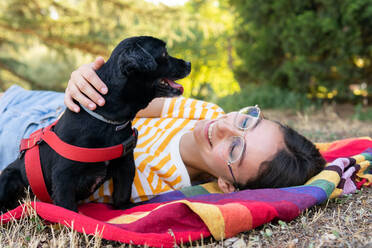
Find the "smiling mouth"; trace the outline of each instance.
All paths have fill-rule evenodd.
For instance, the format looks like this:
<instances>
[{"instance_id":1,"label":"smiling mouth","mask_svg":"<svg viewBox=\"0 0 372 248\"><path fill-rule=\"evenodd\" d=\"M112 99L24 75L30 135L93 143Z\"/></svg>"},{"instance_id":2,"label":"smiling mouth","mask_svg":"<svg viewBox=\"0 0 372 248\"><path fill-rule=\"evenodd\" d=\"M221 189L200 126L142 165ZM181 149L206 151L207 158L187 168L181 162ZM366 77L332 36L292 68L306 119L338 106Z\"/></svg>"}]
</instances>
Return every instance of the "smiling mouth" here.
<instances>
[{"instance_id":1,"label":"smiling mouth","mask_svg":"<svg viewBox=\"0 0 372 248\"><path fill-rule=\"evenodd\" d=\"M171 91L176 94L178 95L182 95L184 90L182 85L177 83L174 81L170 79L166 78L161 78L159 81L159 85L162 89L166 90Z\"/></svg>"},{"instance_id":2,"label":"smiling mouth","mask_svg":"<svg viewBox=\"0 0 372 248\"><path fill-rule=\"evenodd\" d=\"M213 146L212 141L212 133L213 127L215 123L215 121L212 121L208 123L205 129L206 129L205 134L206 132L206 137L211 147Z\"/></svg>"}]
</instances>

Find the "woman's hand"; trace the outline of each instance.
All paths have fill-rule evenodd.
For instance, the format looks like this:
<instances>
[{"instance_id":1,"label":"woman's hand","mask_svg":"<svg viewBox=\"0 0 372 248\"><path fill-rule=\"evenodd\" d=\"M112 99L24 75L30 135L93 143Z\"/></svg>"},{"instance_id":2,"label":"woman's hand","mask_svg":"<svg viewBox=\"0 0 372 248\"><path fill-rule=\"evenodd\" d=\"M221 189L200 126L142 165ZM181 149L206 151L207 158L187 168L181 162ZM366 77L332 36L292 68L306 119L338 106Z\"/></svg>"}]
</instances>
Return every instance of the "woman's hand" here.
<instances>
[{"instance_id":1,"label":"woman's hand","mask_svg":"<svg viewBox=\"0 0 372 248\"><path fill-rule=\"evenodd\" d=\"M87 64L81 66L76 70L72 72L69 82L65 91L64 103L70 110L76 112L76 113L80 111L80 107L74 103L73 99L75 100L84 106L92 110L96 109L96 104L102 107L105 103L104 99L99 93L106 94L108 90L107 87L101 80L96 73L95 70L99 69L105 62L102 57L98 57L93 63Z\"/></svg>"}]
</instances>

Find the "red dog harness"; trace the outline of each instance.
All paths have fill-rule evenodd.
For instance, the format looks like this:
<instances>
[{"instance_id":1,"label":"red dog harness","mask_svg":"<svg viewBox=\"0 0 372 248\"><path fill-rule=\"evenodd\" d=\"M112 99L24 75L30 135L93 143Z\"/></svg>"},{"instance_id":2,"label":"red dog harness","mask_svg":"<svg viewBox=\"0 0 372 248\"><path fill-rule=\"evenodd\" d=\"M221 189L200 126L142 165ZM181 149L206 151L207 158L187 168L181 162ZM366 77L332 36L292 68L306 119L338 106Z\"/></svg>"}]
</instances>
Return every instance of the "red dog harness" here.
<instances>
[{"instance_id":1,"label":"red dog harness","mask_svg":"<svg viewBox=\"0 0 372 248\"><path fill-rule=\"evenodd\" d=\"M31 134L29 138L21 140L20 151L20 156L25 155L25 167L28 180L32 190L38 199L44 202L52 202L51 198L46 187L43 175L40 161L39 144L44 141L57 153L61 156L70 160L89 163L96 162L101 162L115 159L126 155L135 148L137 141L138 133L136 128L133 128L133 135L131 136L121 144L104 148L84 148L68 144L61 140L51 129L56 125L57 121L52 124L44 128L38 130Z\"/></svg>"}]
</instances>

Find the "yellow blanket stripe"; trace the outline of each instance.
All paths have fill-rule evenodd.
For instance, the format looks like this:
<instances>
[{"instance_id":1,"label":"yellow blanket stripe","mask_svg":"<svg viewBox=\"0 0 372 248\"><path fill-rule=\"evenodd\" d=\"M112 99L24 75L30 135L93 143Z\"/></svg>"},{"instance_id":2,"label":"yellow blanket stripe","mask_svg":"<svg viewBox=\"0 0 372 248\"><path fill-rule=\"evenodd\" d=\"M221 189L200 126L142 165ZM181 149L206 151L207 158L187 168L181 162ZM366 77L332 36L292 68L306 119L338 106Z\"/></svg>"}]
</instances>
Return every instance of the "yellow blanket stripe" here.
<instances>
[{"instance_id":1,"label":"yellow blanket stripe","mask_svg":"<svg viewBox=\"0 0 372 248\"><path fill-rule=\"evenodd\" d=\"M207 183L206 183L202 185L201 186L206 189L209 193L223 193L223 192L218 185L216 181L211 182Z\"/></svg>"},{"instance_id":2,"label":"yellow blanket stripe","mask_svg":"<svg viewBox=\"0 0 372 248\"><path fill-rule=\"evenodd\" d=\"M337 172L329 170L323 170L318 174L310 179L304 184L307 185L308 185L314 182L314 181L323 179L334 184L336 188L340 181L340 178Z\"/></svg>"},{"instance_id":3,"label":"yellow blanket stripe","mask_svg":"<svg viewBox=\"0 0 372 248\"><path fill-rule=\"evenodd\" d=\"M153 210L148 212L140 212L119 216L112 219L108 221L108 223L117 224L127 224L132 223L140 219L154 211L167 206L170 204L175 204L182 203L186 205L194 212L201 217L203 221L207 226L209 230L215 239L220 240L225 237L225 224L224 219L221 212L218 207L214 206L214 205L202 203L190 202L186 200L181 200L177 201L171 202L167 204L161 205Z\"/></svg>"}]
</instances>

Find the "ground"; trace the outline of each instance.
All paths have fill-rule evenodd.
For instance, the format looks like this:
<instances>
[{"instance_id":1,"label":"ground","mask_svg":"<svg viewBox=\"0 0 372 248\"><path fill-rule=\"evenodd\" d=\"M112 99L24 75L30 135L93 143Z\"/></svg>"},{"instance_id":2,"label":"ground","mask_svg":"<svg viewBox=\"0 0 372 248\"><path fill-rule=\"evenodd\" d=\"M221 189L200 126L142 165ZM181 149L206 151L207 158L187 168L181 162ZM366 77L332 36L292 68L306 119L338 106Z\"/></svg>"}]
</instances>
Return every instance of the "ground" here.
<instances>
[{"instance_id":1,"label":"ground","mask_svg":"<svg viewBox=\"0 0 372 248\"><path fill-rule=\"evenodd\" d=\"M207 239L194 244L194 246L221 247L353 247L372 247L372 188L364 188L356 194L331 200L323 204L307 210L297 218L289 223L282 222L270 223L250 231L240 234L235 237L222 241L215 241L211 239ZM314 142L325 142L345 138L367 136L372 137L372 122L363 122L353 119L353 109L348 106L336 107L328 106L320 110L303 112L268 110L264 110L265 117L281 121L293 127ZM77 233L65 227L53 228L43 223L37 216L33 215L32 217L6 225L0 226L0 247L124 247L128 246L120 243L103 240L96 236L89 236Z\"/></svg>"}]
</instances>

